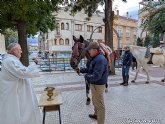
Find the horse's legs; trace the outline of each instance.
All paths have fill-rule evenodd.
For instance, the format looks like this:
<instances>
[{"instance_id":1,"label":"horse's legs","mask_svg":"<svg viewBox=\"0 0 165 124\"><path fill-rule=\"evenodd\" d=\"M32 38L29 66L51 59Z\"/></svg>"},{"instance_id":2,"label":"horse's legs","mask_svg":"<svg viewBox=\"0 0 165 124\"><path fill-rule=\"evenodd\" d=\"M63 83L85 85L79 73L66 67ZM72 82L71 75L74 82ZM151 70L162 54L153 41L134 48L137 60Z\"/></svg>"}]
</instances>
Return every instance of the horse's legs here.
<instances>
[{"instance_id":1,"label":"horse's legs","mask_svg":"<svg viewBox=\"0 0 165 124\"><path fill-rule=\"evenodd\" d=\"M160 81L163 82L165 81L165 75L164 78Z\"/></svg>"},{"instance_id":2,"label":"horse's legs","mask_svg":"<svg viewBox=\"0 0 165 124\"><path fill-rule=\"evenodd\" d=\"M164 82L165 80L165 74L164 77L161 81L162 82ZM164 69L165 71L165 64L163 64Z\"/></svg>"},{"instance_id":3,"label":"horse's legs","mask_svg":"<svg viewBox=\"0 0 165 124\"><path fill-rule=\"evenodd\" d=\"M148 70L145 68L142 69L146 72L147 78L146 84L148 84L150 79L149 78Z\"/></svg>"},{"instance_id":4,"label":"horse's legs","mask_svg":"<svg viewBox=\"0 0 165 124\"><path fill-rule=\"evenodd\" d=\"M108 83L106 83L105 86L105 91L107 94L108 90Z\"/></svg>"},{"instance_id":5,"label":"horse's legs","mask_svg":"<svg viewBox=\"0 0 165 124\"><path fill-rule=\"evenodd\" d=\"M130 82L135 83L136 80L140 69L140 67L138 67L138 69L136 71L135 78Z\"/></svg>"},{"instance_id":6,"label":"horse's legs","mask_svg":"<svg viewBox=\"0 0 165 124\"><path fill-rule=\"evenodd\" d=\"M90 103L89 90L90 92L90 86L86 81L86 94L87 100L86 101L86 105L89 105Z\"/></svg>"},{"instance_id":7,"label":"horse's legs","mask_svg":"<svg viewBox=\"0 0 165 124\"><path fill-rule=\"evenodd\" d=\"M164 78L160 81L163 82L165 81L165 75Z\"/></svg>"}]
</instances>

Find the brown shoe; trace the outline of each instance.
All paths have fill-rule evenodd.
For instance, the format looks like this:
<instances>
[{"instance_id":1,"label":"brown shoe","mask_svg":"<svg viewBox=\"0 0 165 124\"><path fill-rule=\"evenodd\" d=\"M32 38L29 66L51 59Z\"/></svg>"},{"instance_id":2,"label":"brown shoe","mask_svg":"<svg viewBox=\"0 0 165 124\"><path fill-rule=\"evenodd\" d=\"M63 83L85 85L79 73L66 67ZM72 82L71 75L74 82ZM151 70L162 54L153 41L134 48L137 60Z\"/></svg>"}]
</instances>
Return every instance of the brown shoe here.
<instances>
[{"instance_id":1,"label":"brown shoe","mask_svg":"<svg viewBox=\"0 0 165 124\"><path fill-rule=\"evenodd\" d=\"M89 114L89 117L93 119L96 119L97 121L97 115L93 114Z\"/></svg>"}]
</instances>

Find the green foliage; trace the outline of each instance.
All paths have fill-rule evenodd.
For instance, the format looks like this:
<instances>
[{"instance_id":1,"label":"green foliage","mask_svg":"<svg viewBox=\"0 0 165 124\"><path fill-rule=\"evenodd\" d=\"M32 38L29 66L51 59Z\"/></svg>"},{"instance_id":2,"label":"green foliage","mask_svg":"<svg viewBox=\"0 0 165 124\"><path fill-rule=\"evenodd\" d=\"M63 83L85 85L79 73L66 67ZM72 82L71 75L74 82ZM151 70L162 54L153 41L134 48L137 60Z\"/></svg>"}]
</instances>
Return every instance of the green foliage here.
<instances>
[{"instance_id":1,"label":"green foliage","mask_svg":"<svg viewBox=\"0 0 165 124\"><path fill-rule=\"evenodd\" d=\"M25 23L26 27L26 33L30 35L36 35L34 34L38 31L47 32L48 29L53 30L55 27L55 20L54 15L51 14L58 9L57 5L59 4L60 0L46 0L42 1L32 0L1 0L0 3L0 33L4 33L7 28L16 29L17 29L17 23L18 25L19 21L23 21Z\"/></svg>"},{"instance_id":2,"label":"green foliage","mask_svg":"<svg viewBox=\"0 0 165 124\"><path fill-rule=\"evenodd\" d=\"M138 37L137 40L137 46L142 46L142 39Z\"/></svg>"},{"instance_id":3,"label":"green foliage","mask_svg":"<svg viewBox=\"0 0 165 124\"><path fill-rule=\"evenodd\" d=\"M6 49L7 47L10 43L17 42L18 42L18 38L17 31L9 30L11 29L6 29L4 33L5 39L5 45Z\"/></svg>"},{"instance_id":4,"label":"green foliage","mask_svg":"<svg viewBox=\"0 0 165 124\"><path fill-rule=\"evenodd\" d=\"M161 4L158 4L158 2L152 2L154 1L150 2L146 5L145 6L142 10L142 12L146 12L145 13L147 12L146 16L144 18L142 25L142 27L144 31L146 30L153 34L160 34L165 33L165 5L164 7L165 3L165 2L161 2Z\"/></svg>"},{"instance_id":5,"label":"green foliage","mask_svg":"<svg viewBox=\"0 0 165 124\"><path fill-rule=\"evenodd\" d=\"M149 45L151 41L151 38L148 34L145 38L144 42L144 46L147 47L149 46L147 45Z\"/></svg>"},{"instance_id":6,"label":"green foliage","mask_svg":"<svg viewBox=\"0 0 165 124\"><path fill-rule=\"evenodd\" d=\"M66 7L70 7L71 9L71 11L73 15L77 12L82 10L83 9L88 16L89 17L91 17L92 16L94 12L96 12L97 9L99 5L103 5L102 6L104 5L106 0L70 0L70 2L67 2L69 4L67 4L68 6ZM127 0L126 0L122 0L120 1L127 2ZM64 1L65 5L66 5L66 2L65 3ZM63 0L66 1L67 1L68 0Z\"/></svg>"},{"instance_id":7,"label":"green foliage","mask_svg":"<svg viewBox=\"0 0 165 124\"><path fill-rule=\"evenodd\" d=\"M22 63L26 66L30 65L29 64L28 58L27 39L27 35L34 35L39 31L46 32L49 30L47 29L53 30L55 27L55 18L53 14L53 12L57 11L59 3L63 1L60 0L1 0L0 3L0 33L4 34L6 29L10 28L12 30L17 30L18 32L19 41L18 41L22 48L23 52L21 59Z\"/></svg>"},{"instance_id":8,"label":"green foliage","mask_svg":"<svg viewBox=\"0 0 165 124\"><path fill-rule=\"evenodd\" d=\"M155 34L153 38L152 46L154 47L154 48L159 46L160 44L160 38L158 34Z\"/></svg>"}]
</instances>

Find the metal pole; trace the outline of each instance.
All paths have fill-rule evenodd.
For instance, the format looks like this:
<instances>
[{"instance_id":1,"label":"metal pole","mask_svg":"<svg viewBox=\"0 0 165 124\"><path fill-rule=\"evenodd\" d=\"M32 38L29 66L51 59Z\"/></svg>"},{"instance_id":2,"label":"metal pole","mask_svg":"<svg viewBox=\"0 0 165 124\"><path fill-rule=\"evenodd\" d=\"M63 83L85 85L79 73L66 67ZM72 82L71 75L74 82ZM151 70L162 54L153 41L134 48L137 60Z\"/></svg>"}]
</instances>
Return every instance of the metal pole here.
<instances>
[{"instance_id":1,"label":"metal pole","mask_svg":"<svg viewBox=\"0 0 165 124\"><path fill-rule=\"evenodd\" d=\"M90 36L90 42L93 42L91 41L94 31L95 33L95 30L105 25L101 25L101 26L96 27L92 32Z\"/></svg>"},{"instance_id":2,"label":"metal pole","mask_svg":"<svg viewBox=\"0 0 165 124\"><path fill-rule=\"evenodd\" d=\"M113 28L113 30L117 36L118 42L118 46L117 50L118 48L117 54L118 66L119 69L119 46L120 44L118 31L117 33L116 29Z\"/></svg>"}]
</instances>

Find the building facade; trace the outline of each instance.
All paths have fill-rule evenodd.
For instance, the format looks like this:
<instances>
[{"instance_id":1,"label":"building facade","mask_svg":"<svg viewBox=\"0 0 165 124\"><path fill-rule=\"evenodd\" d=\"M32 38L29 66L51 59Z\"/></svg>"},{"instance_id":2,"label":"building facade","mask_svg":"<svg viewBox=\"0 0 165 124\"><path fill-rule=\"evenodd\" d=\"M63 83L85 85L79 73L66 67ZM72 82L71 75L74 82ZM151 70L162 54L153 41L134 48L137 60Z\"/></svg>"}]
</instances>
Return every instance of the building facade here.
<instances>
[{"instance_id":1,"label":"building facade","mask_svg":"<svg viewBox=\"0 0 165 124\"><path fill-rule=\"evenodd\" d=\"M115 31L114 31L113 32L113 45L115 46L113 46L116 51L116 49L120 49L122 48L126 45L136 45L137 35L137 31L138 21L134 19L129 18L128 15L126 17L122 16L119 15L119 12L117 12L117 15L114 20L114 24L113 28L115 29L118 34L118 37L117 34L115 32Z\"/></svg>"},{"instance_id":2,"label":"building facade","mask_svg":"<svg viewBox=\"0 0 165 124\"><path fill-rule=\"evenodd\" d=\"M87 21L87 15L82 11L73 16L71 15L69 11L64 11L66 10L62 9L57 13L54 13L54 14L56 18L56 29L53 31L48 31L48 32L45 36L45 49L51 52L56 52L54 53L58 55L56 56L63 56L69 57L70 54L74 43L73 39L73 35L77 37L78 39L81 34L83 36L85 40L89 40L91 36L92 32L94 32L92 36L92 41L100 41L104 42L104 38L105 32L103 19L104 17L104 13L98 11L94 14L93 15L89 21ZM120 16L118 16L118 17L115 21L114 28L118 33L120 37L118 39L116 34L114 33L113 37L114 41L114 49L121 48L122 48L123 45L128 44L134 44L135 42L136 31L137 25L137 21L135 20Z\"/></svg>"}]
</instances>

